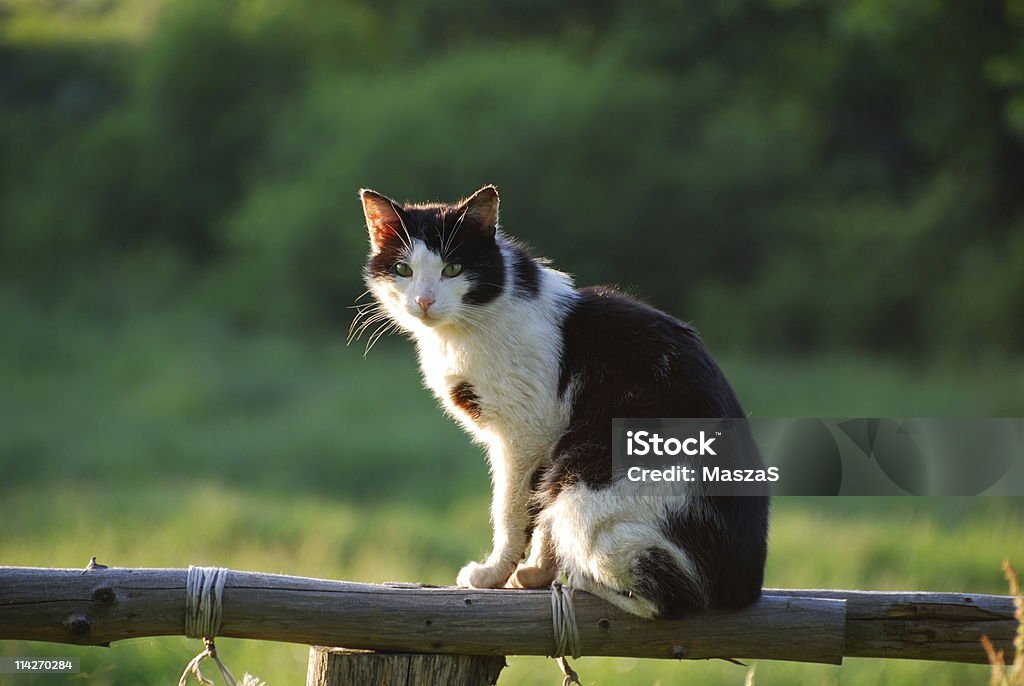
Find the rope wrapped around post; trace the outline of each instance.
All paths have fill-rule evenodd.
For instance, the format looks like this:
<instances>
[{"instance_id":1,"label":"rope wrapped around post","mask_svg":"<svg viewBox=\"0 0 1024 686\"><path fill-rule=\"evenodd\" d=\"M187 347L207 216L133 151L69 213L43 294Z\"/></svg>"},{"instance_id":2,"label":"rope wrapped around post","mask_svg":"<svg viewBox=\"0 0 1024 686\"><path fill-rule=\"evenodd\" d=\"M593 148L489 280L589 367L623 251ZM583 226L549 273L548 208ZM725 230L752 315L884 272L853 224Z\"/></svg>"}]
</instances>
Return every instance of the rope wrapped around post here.
<instances>
[{"instance_id":1,"label":"rope wrapped around post","mask_svg":"<svg viewBox=\"0 0 1024 686\"><path fill-rule=\"evenodd\" d=\"M581 685L579 677L569 664L567 656L578 658L582 655L579 633L576 622L573 604L573 588L565 587L560 581L556 580L551 584L551 597L552 619L555 649L552 655L556 660L564 676L562 686Z\"/></svg>"},{"instance_id":2,"label":"rope wrapped around post","mask_svg":"<svg viewBox=\"0 0 1024 686\"><path fill-rule=\"evenodd\" d=\"M213 659L224 681L227 686L239 686L228 668L218 656L214 640L221 626L223 591L226 583L229 569L220 567L201 567L190 565L186 580L185 633L188 638L202 638L205 648L190 661L179 679L178 686L185 686L190 675L206 686L215 686L213 681L204 676L200 668L202 661L208 657Z\"/></svg>"}]
</instances>

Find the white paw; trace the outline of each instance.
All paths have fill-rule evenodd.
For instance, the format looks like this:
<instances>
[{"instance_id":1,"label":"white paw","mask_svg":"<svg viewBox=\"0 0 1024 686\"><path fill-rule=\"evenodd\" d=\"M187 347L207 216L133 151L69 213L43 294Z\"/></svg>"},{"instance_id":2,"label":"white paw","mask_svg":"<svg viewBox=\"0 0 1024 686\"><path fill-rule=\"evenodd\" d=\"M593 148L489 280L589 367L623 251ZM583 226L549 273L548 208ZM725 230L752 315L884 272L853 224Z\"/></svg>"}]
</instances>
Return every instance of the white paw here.
<instances>
[{"instance_id":1,"label":"white paw","mask_svg":"<svg viewBox=\"0 0 1024 686\"><path fill-rule=\"evenodd\" d=\"M545 567L526 565L520 564L508 580L506 586L510 588L534 589L547 588L555 580L557 573L555 567Z\"/></svg>"},{"instance_id":2,"label":"white paw","mask_svg":"<svg viewBox=\"0 0 1024 686\"><path fill-rule=\"evenodd\" d=\"M459 572L456 584L461 587L478 588L482 589L502 587L508 579L515 565L501 564L483 564L475 562L470 562Z\"/></svg>"}]
</instances>

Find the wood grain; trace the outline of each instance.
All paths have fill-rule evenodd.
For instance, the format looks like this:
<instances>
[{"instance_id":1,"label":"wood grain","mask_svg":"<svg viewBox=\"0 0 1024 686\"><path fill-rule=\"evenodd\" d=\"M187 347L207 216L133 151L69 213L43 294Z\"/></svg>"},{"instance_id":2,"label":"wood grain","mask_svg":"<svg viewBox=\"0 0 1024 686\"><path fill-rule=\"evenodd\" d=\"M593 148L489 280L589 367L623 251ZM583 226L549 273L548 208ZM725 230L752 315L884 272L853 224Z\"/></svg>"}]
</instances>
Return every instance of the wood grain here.
<instances>
[{"instance_id":1,"label":"wood grain","mask_svg":"<svg viewBox=\"0 0 1024 686\"><path fill-rule=\"evenodd\" d=\"M584 654L679 659L727 658L839 663L845 656L985 662L979 639L985 634L1009 654L1014 627L1012 598L1001 596L937 593L883 593L825 590L766 590L760 602L739 612L706 614L676 621L642 619L626 614L587 593L576 594L575 608ZM222 636L396 652L480 655L547 655L554 647L548 591L456 589L404 584L376 585L231 571L224 593ZM90 571L0 567L0 639L22 639L93 645L142 636L183 635L186 570L109 568Z\"/></svg>"},{"instance_id":2,"label":"wood grain","mask_svg":"<svg viewBox=\"0 0 1024 686\"><path fill-rule=\"evenodd\" d=\"M1013 597L981 594L953 593L770 589L765 592L776 596L799 597L810 596L846 600L847 627L844 654L849 657L870 657L928 659L961 662L986 662L984 654L979 654L980 637L986 634L998 648L1005 650L1008 657L1013 655L1012 641L1016 625L1013 615Z\"/></svg>"},{"instance_id":3,"label":"wood grain","mask_svg":"<svg viewBox=\"0 0 1024 686\"><path fill-rule=\"evenodd\" d=\"M382 686L406 686L410 684L443 684L447 686L493 686L506 664L504 656L449 655L394 653L379 653L336 648L312 647L310 651L306 686L364 686L371 684Z\"/></svg>"}]
</instances>

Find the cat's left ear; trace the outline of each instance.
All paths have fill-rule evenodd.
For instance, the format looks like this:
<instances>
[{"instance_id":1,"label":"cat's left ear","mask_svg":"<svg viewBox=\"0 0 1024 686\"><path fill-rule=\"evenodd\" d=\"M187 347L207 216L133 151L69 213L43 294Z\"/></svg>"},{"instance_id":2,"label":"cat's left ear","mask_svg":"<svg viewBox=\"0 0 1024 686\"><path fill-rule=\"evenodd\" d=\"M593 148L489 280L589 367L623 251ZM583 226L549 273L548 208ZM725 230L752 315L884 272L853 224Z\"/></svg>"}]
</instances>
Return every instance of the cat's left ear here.
<instances>
[{"instance_id":1,"label":"cat's left ear","mask_svg":"<svg viewBox=\"0 0 1024 686\"><path fill-rule=\"evenodd\" d=\"M459 211L465 214L465 222L478 227L480 231L488 237L494 237L499 217L499 197L495 185L488 185L481 188L460 204Z\"/></svg>"}]
</instances>

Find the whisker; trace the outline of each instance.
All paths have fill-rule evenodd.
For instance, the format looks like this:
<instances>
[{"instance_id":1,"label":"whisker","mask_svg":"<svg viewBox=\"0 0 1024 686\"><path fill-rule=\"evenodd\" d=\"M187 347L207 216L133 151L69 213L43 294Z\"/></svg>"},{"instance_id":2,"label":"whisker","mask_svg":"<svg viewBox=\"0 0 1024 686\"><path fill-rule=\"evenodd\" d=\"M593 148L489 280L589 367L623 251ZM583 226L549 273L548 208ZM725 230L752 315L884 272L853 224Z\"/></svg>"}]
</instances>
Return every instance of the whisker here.
<instances>
[{"instance_id":1,"label":"whisker","mask_svg":"<svg viewBox=\"0 0 1024 686\"><path fill-rule=\"evenodd\" d=\"M399 219L402 227L405 232L408 242L405 244L410 254L413 252L413 248L412 244L413 240L405 224L401 214L397 207L392 203L390 203L396 215Z\"/></svg>"},{"instance_id":2,"label":"whisker","mask_svg":"<svg viewBox=\"0 0 1024 686\"><path fill-rule=\"evenodd\" d=\"M359 339L368 328L377 323L385 320L389 318L385 312L370 318L360 324L357 329L355 329L354 334L350 333L350 338Z\"/></svg>"},{"instance_id":3,"label":"whisker","mask_svg":"<svg viewBox=\"0 0 1024 686\"><path fill-rule=\"evenodd\" d=\"M450 254L449 249L468 212L468 207L463 210L463 211L456 223L451 233L442 250L442 258L446 260ZM456 245L456 251L462 244L461 240L457 247Z\"/></svg>"},{"instance_id":4,"label":"whisker","mask_svg":"<svg viewBox=\"0 0 1024 686\"><path fill-rule=\"evenodd\" d=\"M388 227L399 239L408 252L411 253L412 247L408 241L395 229L389 225Z\"/></svg>"},{"instance_id":5,"label":"whisker","mask_svg":"<svg viewBox=\"0 0 1024 686\"><path fill-rule=\"evenodd\" d=\"M377 329L369 339L364 354L364 359L367 355L381 337L397 329L395 322L388 322Z\"/></svg>"},{"instance_id":6,"label":"whisker","mask_svg":"<svg viewBox=\"0 0 1024 686\"><path fill-rule=\"evenodd\" d=\"M365 313L377 310L380 308L380 303L372 302L374 303L364 303L355 305L347 306L346 309L353 309L357 310L357 316Z\"/></svg>"},{"instance_id":7,"label":"whisker","mask_svg":"<svg viewBox=\"0 0 1024 686\"><path fill-rule=\"evenodd\" d=\"M475 327L482 328L487 325L491 313L483 307L468 305L463 304L460 308L456 316L455 320L460 323L465 331L471 331L467 325L471 325Z\"/></svg>"},{"instance_id":8,"label":"whisker","mask_svg":"<svg viewBox=\"0 0 1024 686\"><path fill-rule=\"evenodd\" d=\"M357 304L346 306L346 309L356 309L361 311L379 307L379 303L360 303Z\"/></svg>"},{"instance_id":9,"label":"whisker","mask_svg":"<svg viewBox=\"0 0 1024 686\"><path fill-rule=\"evenodd\" d=\"M364 333L367 328L373 324L389 317L388 313L380 309L379 304L377 307L364 310L357 313L350 325L347 338L347 344L351 344L352 341L358 339Z\"/></svg>"},{"instance_id":10,"label":"whisker","mask_svg":"<svg viewBox=\"0 0 1024 686\"><path fill-rule=\"evenodd\" d=\"M464 240L460 240L458 244L449 251L444 254L443 259L447 261L450 256L450 254L455 252L464 245Z\"/></svg>"},{"instance_id":11,"label":"whisker","mask_svg":"<svg viewBox=\"0 0 1024 686\"><path fill-rule=\"evenodd\" d=\"M443 247L445 242L445 214L442 210L440 213L441 227L438 233L439 243L441 246L440 250L443 259L444 249Z\"/></svg>"},{"instance_id":12,"label":"whisker","mask_svg":"<svg viewBox=\"0 0 1024 686\"><path fill-rule=\"evenodd\" d=\"M376 328L372 334L368 338L366 346L364 350L364 358L368 353L373 344L374 338L377 334L388 326L387 321Z\"/></svg>"}]
</instances>

